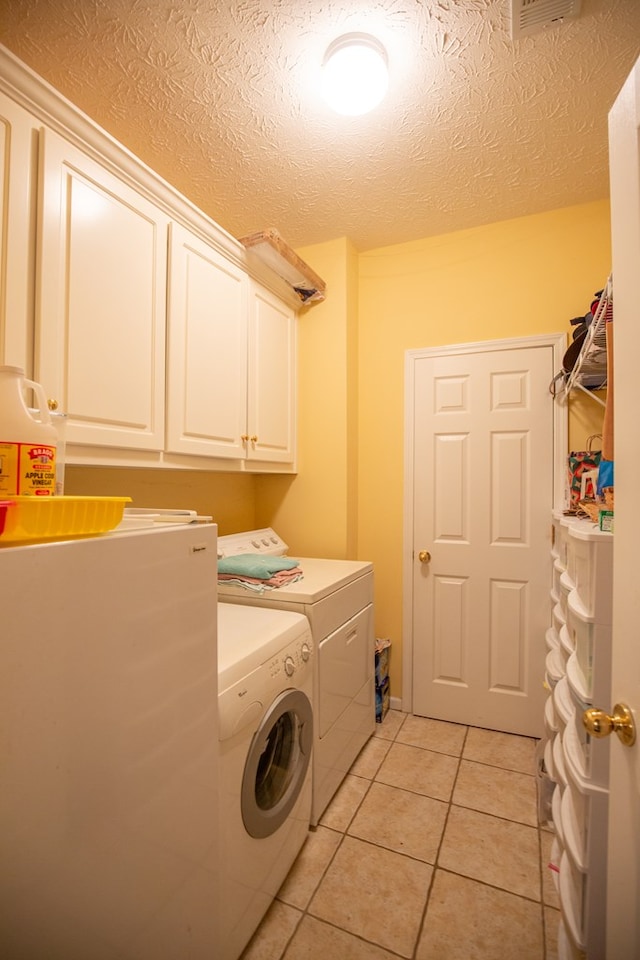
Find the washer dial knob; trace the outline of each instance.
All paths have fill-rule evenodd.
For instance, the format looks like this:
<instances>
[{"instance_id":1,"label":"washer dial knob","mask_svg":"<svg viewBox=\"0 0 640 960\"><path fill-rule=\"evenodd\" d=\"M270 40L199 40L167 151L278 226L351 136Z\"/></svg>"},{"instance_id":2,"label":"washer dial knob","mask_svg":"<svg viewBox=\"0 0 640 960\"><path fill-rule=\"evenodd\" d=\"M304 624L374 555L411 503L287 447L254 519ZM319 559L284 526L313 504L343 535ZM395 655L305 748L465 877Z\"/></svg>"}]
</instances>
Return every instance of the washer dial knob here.
<instances>
[{"instance_id":1,"label":"washer dial knob","mask_svg":"<svg viewBox=\"0 0 640 960\"><path fill-rule=\"evenodd\" d=\"M309 661L311 655L311 651L308 644L304 642L301 648L301 655L302 659L305 663Z\"/></svg>"},{"instance_id":2,"label":"washer dial knob","mask_svg":"<svg viewBox=\"0 0 640 960\"><path fill-rule=\"evenodd\" d=\"M286 673L290 678L294 674L295 670L295 664L293 659L289 654L285 659L284 664L284 668Z\"/></svg>"}]
</instances>

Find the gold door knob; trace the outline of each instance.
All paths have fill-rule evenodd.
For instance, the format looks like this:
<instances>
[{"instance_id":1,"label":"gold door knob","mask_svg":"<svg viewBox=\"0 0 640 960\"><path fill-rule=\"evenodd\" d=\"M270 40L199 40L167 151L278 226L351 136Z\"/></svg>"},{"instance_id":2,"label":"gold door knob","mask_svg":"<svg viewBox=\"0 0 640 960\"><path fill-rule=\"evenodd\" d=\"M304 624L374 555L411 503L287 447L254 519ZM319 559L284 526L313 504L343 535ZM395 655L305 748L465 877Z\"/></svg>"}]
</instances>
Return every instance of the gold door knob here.
<instances>
[{"instance_id":1,"label":"gold door knob","mask_svg":"<svg viewBox=\"0 0 640 960\"><path fill-rule=\"evenodd\" d=\"M47 404L48 404L48 408L51 412L55 412L58 408L58 401L54 399L48 399Z\"/></svg>"},{"instance_id":2,"label":"gold door knob","mask_svg":"<svg viewBox=\"0 0 640 960\"><path fill-rule=\"evenodd\" d=\"M245 434L244 433L241 437L242 442L247 442L249 438L249 436Z\"/></svg>"},{"instance_id":3,"label":"gold door knob","mask_svg":"<svg viewBox=\"0 0 640 960\"><path fill-rule=\"evenodd\" d=\"M598 738L609 736L612 732L616 733L623 745L631 747L635 742L636 738L635 724L631 710L624 704L617 703L614 707L614 711L612 716L597 708L589 708L583 712L583 725L591 737Z\"/></svg>"},{"instance_id":4,"label":"gold door knob","mask_svg":"<svg viewBox=\"0 0 640 960\"><path fill-rule=\"evenodd\" d=\"M249 438L251 442L255 444L256 443L258 439L257 435L253 435Z\"/></svg>"},{"instance_id":5,"label":"gold door knob","mask_svg":"<svg viewBox=\"0 0 640 960\"><path fill-rule=\"evenodd\" d=\"M419 551L418 558L421 564L428 564L431 559L431 553L425 550Z\"/></svg>"}]
</instances>

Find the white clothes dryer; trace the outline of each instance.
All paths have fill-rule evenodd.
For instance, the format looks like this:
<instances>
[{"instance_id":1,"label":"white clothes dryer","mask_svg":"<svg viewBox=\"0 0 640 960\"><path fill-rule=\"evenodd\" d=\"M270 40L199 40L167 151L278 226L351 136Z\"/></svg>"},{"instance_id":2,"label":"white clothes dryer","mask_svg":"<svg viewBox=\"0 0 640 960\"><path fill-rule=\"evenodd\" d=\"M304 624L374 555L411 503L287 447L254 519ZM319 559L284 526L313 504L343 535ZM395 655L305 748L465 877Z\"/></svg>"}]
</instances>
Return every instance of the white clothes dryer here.
<instances>
[{"instance_id":1,"label":"white clothes dryer","mask_svg":"<svg viewBox=\"0 0 640 960\"><path fill-rule=\"evenodd\" d=\"M220 770L220 842L221 852L220 901L221 935L216 960L237 960L273 900L308 835L311 811L311 760L313 741L313 671L314 649L308 620L303 615L285 611L218 603L218 678Z\"/></svg>"},{"instance_id":2,"label":"white clothes dryer","mask_svg":"<svg viewBox=\"0 0 640 960\"><path fill-rule=\"evenodd\" d=\"M287 585L258 593L229 582L218 582L218 596L226 602L246 606L295 611L308 617L315 646L314 693L313 797L311 823L315 826L359 753L375 729L375 647L373 601L373 567L371 562L298 557L304 578ZM218 537L218 558L252 553L282 557L288 550L287 544L270 528Z\"/></svg>"}]
</instances>

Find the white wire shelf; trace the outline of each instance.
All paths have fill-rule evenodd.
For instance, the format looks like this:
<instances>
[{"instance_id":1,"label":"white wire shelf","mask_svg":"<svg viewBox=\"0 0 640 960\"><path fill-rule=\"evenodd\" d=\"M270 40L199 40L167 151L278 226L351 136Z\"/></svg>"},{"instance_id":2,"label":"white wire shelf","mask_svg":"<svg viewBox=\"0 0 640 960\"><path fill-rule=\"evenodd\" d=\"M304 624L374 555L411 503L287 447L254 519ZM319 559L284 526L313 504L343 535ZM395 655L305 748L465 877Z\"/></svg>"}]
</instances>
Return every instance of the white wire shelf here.
<instances>
[{"instance_id":1,"label":"white wire shelf","mask_svg":"<svg viewBox=\"0 0 640 960\"><path fill-rule=\"evenodd\" d=\"M606 388L607 380L606 322L613 320L613 300L612 277L609 276L577 359L565 382L564 390L568 397L574 390L578 389L586 393L604 407L606 403L592 391Z\"/></svg>"}]
</instances>

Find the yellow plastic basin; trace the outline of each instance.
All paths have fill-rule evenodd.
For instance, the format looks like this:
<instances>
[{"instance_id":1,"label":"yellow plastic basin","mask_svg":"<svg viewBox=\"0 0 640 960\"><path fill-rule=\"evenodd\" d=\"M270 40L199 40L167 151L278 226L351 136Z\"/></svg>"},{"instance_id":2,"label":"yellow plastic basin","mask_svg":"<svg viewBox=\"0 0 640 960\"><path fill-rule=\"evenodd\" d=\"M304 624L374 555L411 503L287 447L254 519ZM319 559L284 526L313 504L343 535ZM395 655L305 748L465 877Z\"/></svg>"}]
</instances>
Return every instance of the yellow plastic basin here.
<instances>
[{"instance_id":1,"label":"yellow plastic basin","mask_svg":"<svg viewBox=\"0 0 640 960\"><path fill-rule=\"evenodd\" d=\"M131 497L57 496L46 497L16 496L5 501L4 528L0 534L0 543L60 539L99 534L113 529L121 522L126 504L131 502Z\"/></svg>"}]
</instances>

